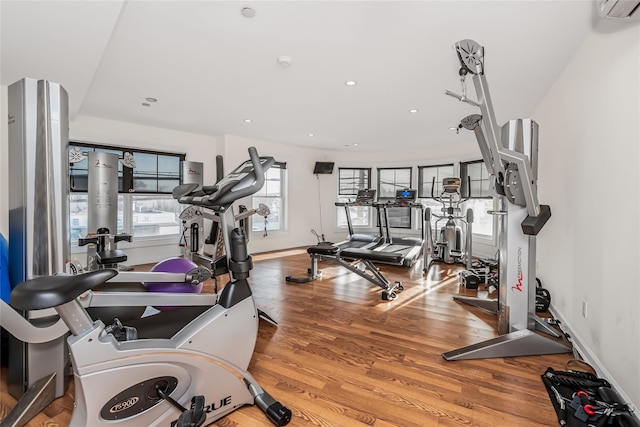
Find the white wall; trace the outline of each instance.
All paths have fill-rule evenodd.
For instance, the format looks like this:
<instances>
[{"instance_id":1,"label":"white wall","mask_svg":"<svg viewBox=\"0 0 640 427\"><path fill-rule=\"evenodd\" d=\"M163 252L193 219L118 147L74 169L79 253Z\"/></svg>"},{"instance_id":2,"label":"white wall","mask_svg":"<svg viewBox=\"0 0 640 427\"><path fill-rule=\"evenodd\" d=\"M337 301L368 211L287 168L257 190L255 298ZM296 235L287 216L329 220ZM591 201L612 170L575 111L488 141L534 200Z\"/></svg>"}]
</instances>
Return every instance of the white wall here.
<instances>
[{"instance_id":1,"label":"white wall","mask_svg":"<svg viewBox=\"0 0 640 427\"><path fill-rule=\"evenodd\" d=\"M539 277L552 294L554 307L636 406L640 408L640 318L638 314L640 301L640 173L640 28L636 25L614 31L594 30L577 51L555 84L539 105L533 117L540 124L539 193L541 202L551 206L553 216L540 234L538 241ZM583 300L587 305L587 317L582 314Z\"/></svg>"}]
</instances>

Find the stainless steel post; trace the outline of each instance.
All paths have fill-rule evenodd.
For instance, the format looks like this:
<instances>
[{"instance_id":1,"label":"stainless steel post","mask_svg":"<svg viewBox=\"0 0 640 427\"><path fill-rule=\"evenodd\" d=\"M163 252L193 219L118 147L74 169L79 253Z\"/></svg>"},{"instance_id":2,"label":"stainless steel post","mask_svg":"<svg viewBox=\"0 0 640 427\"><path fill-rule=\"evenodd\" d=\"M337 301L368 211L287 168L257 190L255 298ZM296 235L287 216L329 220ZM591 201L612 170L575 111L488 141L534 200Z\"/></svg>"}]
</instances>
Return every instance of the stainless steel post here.
<instances>
[{"instance_id":1,"label":"stainless steel post","mask_svg":"<svg viewBox=\"0 0 640 427\"><path fill-rule=\"evenodd\" d=\"M118 175L119 155L105 152L88 152L88 233L96 233L99 228L107 228L110 234L117 234L118 184Z\"/></svg>"},{"instance_id":2,"label":"stainless steel post","mask_svg":"<svg viewBox=\"0 0 640 427\"><path fill-rule=\"evenodd\" d=\"M69 183L68 160L68 95L61 85L43 80L24 79L8 86L9 188L9 270L11 283L15 285L31 278L63 272L69 257L68 197ZM48 376L55 370L57 374L55 396L61 396L64 392L64 370L67 360L63 337L48 343L40 344L23 343L14 339L10 341L9 354L9 392L18 399L27 388L43 377ZM36 319L37 315L30 312L24 315L35 323L54 323L58 316Z\"/></svg>"}]
</instances>

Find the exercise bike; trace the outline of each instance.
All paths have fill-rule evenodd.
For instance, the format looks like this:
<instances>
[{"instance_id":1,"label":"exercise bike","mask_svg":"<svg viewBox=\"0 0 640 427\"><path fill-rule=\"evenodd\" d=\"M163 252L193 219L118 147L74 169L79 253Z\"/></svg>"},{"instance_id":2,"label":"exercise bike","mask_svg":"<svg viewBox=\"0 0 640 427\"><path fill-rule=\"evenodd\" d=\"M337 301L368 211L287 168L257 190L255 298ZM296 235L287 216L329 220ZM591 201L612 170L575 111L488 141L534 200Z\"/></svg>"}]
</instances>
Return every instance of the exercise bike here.
<instances>
[{"instance_id":1,"label":"exercise bike","mask_svg":"<svg viewBox=\"0 0 640 427\"><path fill-rule=\"evenodd\" d=\"M219 213L230 255L228 265L232 278L222 291L217 303L195 318L170 338L140 339L117 341L100 320L94 322L83 306L79 296L116 276L118 272L110 268L73 276L39 277L19 284L11 293L11 305L18 310L34 310L54 308L71 332L68 342L72 361L75 385L75 406L70 423L71 427L119 425L123 426L174 426L179 427L207 425L244 405L257 404L275 425L288 425L292 412L264 391L247 370L256 342L258 327L258 314L247 278L252 267L243 230L233 227L233 202L258 191L264 183L264 172L273 162L272 158L259 158L254 147L249 148L251 161L246 162L215 185L204 197L210 206Z\"/></svg>"},{"instance_id":2,"label":"exercise bike","mask_svg":"<svg viewBox=\"0 0 640 427\"><path fill-rule=\"evenodd\" d=\"M460 178L444 178L442 184L443 190L437 198L434 194L435 182L435 176L432 181L431 197L442 204L441 214L434 213L427 209L427 221L430 225L431 216L437 218L435 225L435 241L429 226L427 239L429 260L425 267L425 271L429 269L433 262L443 262L447 264L461 263L471 269L472 247L472 234L473 210L468 208L464 217L459 206L470 198L470 181L467 187L468 193L464 198L460 192ZM445 225L438 229L439 223L446 219Z\"/></svg>"}]
</instances>

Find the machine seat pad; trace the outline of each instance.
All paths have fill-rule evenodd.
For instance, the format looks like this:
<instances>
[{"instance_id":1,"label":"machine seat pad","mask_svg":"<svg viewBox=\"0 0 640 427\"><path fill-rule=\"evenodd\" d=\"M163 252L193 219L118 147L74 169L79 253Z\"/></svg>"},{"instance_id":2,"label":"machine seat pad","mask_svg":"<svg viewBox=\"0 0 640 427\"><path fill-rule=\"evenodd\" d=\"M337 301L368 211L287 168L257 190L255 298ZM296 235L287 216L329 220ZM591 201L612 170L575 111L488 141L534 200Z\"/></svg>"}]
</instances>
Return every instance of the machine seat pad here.
<instances>
[{"instance_id":1,"label":"machine seat pad","mask_svg":"<svg viewBox=\"0 0 640 427\"><path fill-rule=\"evenodd\" d=\"M109 280L118 274L117 270L109 269L102 269L78 275L66 275L44 276L36 278L23 282L13 289L10 298L10 304L15 308L19 310L33 310L50 308L64 304L73 300L88 290L93 288Z\"/></svg>"},{"instance_id":2,"label":"machine seat pad","mask_svg":"<svg viewBox=\"0 0 640 427\"><path fill-rule=\"evenodd\" d=\"M341 251L340 255L342 258L359 259L367 260L375 262L383 262L393 264L402 264L404 259L403 255L398 253L377 251L359 248L349 248Z\"/></svg>"},{"instance_id":3,"label":"machine seat pad","mask_svg":"<svg viewBox=\"0 0 640 427\"><path fill-rule=\"evenodd\" d=\"M335 255L339 252L339 247L332 244L321 244L307 248L307 252L311 255Z\"/></svg>"},{"instance_id":4,"label":"machine seat pad","mask_svg":"<svg viewBox=\"0 0 640 427\"><path fill-rule=\"evenodd\" d=\"M124 251L115 249L117 250L101 251L96 253L96 260L97 264L103 265L108 264L116 264L127 261L127 255Z\"/></svg>"}]
</instances>

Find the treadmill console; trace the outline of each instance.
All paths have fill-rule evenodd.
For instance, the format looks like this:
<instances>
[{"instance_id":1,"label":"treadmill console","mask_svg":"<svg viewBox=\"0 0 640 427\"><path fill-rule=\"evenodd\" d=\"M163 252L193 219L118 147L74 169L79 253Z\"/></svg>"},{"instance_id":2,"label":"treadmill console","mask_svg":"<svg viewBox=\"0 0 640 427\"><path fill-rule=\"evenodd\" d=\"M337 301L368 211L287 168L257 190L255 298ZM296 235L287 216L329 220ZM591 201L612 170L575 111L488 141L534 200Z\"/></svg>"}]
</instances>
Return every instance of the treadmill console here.
<instances>
[{"instance_id":1,"label":"treadmill console","mask_svg":"<svg viewBox=\"0 0 640 427\"><path fill-rule=\"evenodd\" d=\"M365 189L361 190L358 190L358 192L356 198L356 204L361 205L371 205L375 200L376 190L374 189Z\"/></svg>"},{"instance_id":2,"label":"treadmill console","mask_svg":"<svg viewBox=\"0 0 640 427\"><path fill-rule=\"evenodd\" d=\"M444 192L447 193L459 193L461 183L460 178L455 177L451 177L449 178L444 178L442 183Z\"/></svg>"},{"instance_id":3,"label":"treadmill console","mask_svg":"<svg viewBox=\"0 0 640 427\"><path fill-rule=\"evenodd\" d=\"M397 202L413 202L417 200L417 190L413 189L406 189L402 190L397 190L396 192L396 196L395 198Z\"/></svg>"}]
</instances>

